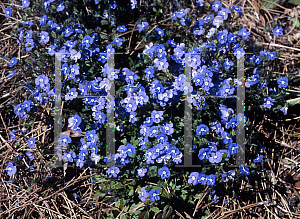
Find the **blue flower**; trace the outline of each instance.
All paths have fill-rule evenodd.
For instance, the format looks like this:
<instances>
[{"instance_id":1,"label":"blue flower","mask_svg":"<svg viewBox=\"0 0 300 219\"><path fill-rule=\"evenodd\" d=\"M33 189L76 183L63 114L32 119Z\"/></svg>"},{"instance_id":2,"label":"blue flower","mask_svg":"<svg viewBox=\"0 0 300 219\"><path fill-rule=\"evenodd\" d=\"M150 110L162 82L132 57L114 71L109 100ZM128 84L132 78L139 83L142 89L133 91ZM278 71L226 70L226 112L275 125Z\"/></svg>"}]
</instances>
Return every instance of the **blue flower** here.
<instances>
[{"instance_id":1,"label":"blue flower","mask_svg":"<svg viewBox=\"0 0 300 219\"><path fill-rule=\"evenodd\" d=\"M81 122L82 122L82 118L76 114L74 116L69 118L68 121L68 128L69 126L72 130L76 130L80 132L81 132L80 128L78 128Z\"/></svg>"},{"instance_id":2,"label":"blue flower","mask_svg":"<svg viewBox=\"0 0 300 219\"><path fill-rule=\"evenodd\" d=\"M130 99L127 104L126 106L126 110L127 112L136 111L137 107L136 101L132 99Z\"/></svg>"},{"instance_id":3,"label":"blue flower","mask_svg":"<svg viewBox=\"0 0 300 219\"><path fill-rule=\"evenodd\" d=\"M135 0L130 0L131 2L131 9L134 9L137 3L137 1Z\"/></svg>"},{"instance_id":4,"label":"blue flower","mask_svg":"<svg viewBox=\"0 0 300 219\"><path fill-rule=\"evenodd\" d=\"M110 44L106 46L106 53L115 53L115 49L113 48L112 44Z\"/></svg>"},{"instance_id":5,"label":"blue flower","mask_svg":"<svg viewBox=\"0 0 300 219\"><path fill-rule=\"evenodd\" d=\"M232 138L228 136L229 134L225 131L224 130L221 134L222 139L222 143L225 144L230 144L228 143L233 142Z\"/></svg>"},{"instance_id":6,"label":"blue flower","mask_svg":"<svg viewBox=\"0 0 300 219\"><path fill-rule=\"evenodd\" d=\"M237 12L237 13L239 17L242 13L242 10L239 6L235 5L232 5L232 9Z\"/></svg>"},{"instance_id":7,"label":"blue flower","mask_svg":"<svg viewBox=\"0 0 300 219\"><path fill-rule=\"evenodd\" d=\"M219 1L215 1L212 7L212 8L215 12L219 12L218 11L222 6L221 2Z\"/></svg>"},{"instance_id":8,"label":"blue flower","mask_svg":"<svg viewBox=\"0 0 300 219\"><path fill-rule=\"evenodd\" d=\"M129 117L129 122L131 123L135 123L137 120L135 112L131 111Z\"/></svg>"},{"instance_id":9,"label":"blue flower","mask_svg":"<svg viewBox=\"0 0 300 219\"><path fill-rule=\"evenodd\" d=\"M127 143L125 149L128 156L132 156L136 151L135 147L131 144L129 143Z\"/></svg>"},{"instance_id":10,"label":"blue flower","mask_svg":"<svg viewBox=\"0 0 300 219\"><path fill-rule=\"evenodd\" d=\"M12 8L9 7L5 8L4 14L5 12L5 17L7 18L11 16L11 9Z\"/></svg>"},{"instance_id":11,"label":"blue flower","mask_svg":"<svg viewBox=\"0 0 300 219\"><path fill-rule=\"evenodd\" d=\"M41 33L39 35L40 40L39 43L47 43L49 40L49 36L48 32L44 31L41 31Z\"/></svg>"},{"instance_id":12,"label":"blue flower","mask_svg":"<svg viewBox=\"0 0 300 219\"><path fill-rule=\"evenodd\" d=\"M196 0L197 6L202 7L204 4L203 5L204 1L205 0Z\"/></svg>"},{"instance_id":13,"label":"blue flower","mask_svg":"<svg viewBox=\"0 0 300 219\"><path fill-rule=\"evenodd\" d=\"M278 87L279 88L284 87L282 88L286 88L288 85L288 78L286 77L281 78L277 79Z\"/></svg>"},{"instance_id":14,"label":"blue flower","mask_svg":"<svg viewBox=\"0 0 300 219\"><path fill-rule=\"evenodd\" d=\"M24 108L23 104L19 104L15 106L14 109L14 113L21 118L27 118L27 115L24 109Z\"/></svg>"},{"instance_id":15,"label":"blue flower","mask_svg":"<svg viewBox=\"0 0 300 219\"><path fill-rule=\"evenodd\" d=\"M197 182L203 184L201 185L206 185L207 180L207 176L203 173L202 172L198 175L198 179Z\"/></svg>"},{"instance_id":16,"label":"blue flower","mask_svg":"<svg viewBox=\"0 0 300 219\"><path fill-rule=\"evenodd\" d=\"M218 15L222 16L223 21L224 20L227 20L228 18L228 14L231 13L229 9L227 8L222 7L222 8L219 12L218 10Z\"/></svg>"},{"instance_id":17,"label":"blue flower","mask_svg":"<svg viewBox=\"0 0 300 219\"><path fill-rule=\"evenodd\" d=\"M213 200L215 205L217 203L219 202L219 197L214 193L217 191L213 190L211 194L212 198L212 202Z\"/></svg>"},{"instance_id":18,"label":"blue flower","mask_svg":"<svg viewBox=\"0 0 300 219\"><path fill-rule=\"evenodd\" d=\"M72 65L71 65L68 67L66 63L64 64L63 65L63 66L66 65L67 68L63 70L68 72L63 72L68 75L69 79L74 79L75 77L75 75L79 75L80 74L79 69L79 65L76 64Z\"/></svg>"},{"instance_id":19,"label":"blue flower","mask_svg":"<svg viewBox=\"0 0 300 219\"><path fill-rule=\"evenodd\" d=\"M35 144L35 140L36 141L34 137L30 137L28 140L28 145L31 150L34 146Z\"/></svg>"},{"instance_id":20,"label":"blue flower","mask_svg":"<svg viewBox=\"0 0 300 219\"><path fill-rule=\"evenodd\" d=\"M111 1L110 3L109 1L109 5L111 9L116 9L117 5L116 1Z\"/></svg>"},{"instance_id":21,"label":"blue flower","mask_svg":"<svg viewBox=\"0 0 300 219\"><path fill-rule=\"evenodd\" d=\"M15 134L16 130L12 130L12 132L10 134L10 141L11 141L15 140L16 136Z\"/></svg>"},{"instance_id":22,"label":"blue flower","mask_svg":"<svg viewBox=\"0 0 300 219\"><path fill-rule=\"evenodd\" d=\"M49 81L48 77L43 74L41 75L40 75L35 79L35 83L37 87L38 85L42 88L44 88L49 82Z\"/></svg>"},{"instance_id":23,"label":"blue flower","mask_svg":"<svg viewBox=\"0 0 300 219\"><path fill-rule=\"evenodd\" d=\"M86 133L87 141L96 142L98 141L98 135L95 130L91 130L93 131L87 131Z\"/></svg>"},{"instance_id":24,"label":"blue flower","mask_svg":"<svg viewBox=\"0 0 300 219\"><path fill-rule=\"evenodd\" d=\"M64 5L64 1L61 1L57 7L57 12L62 11L64 10L65 6Z\"/></svg>"},{"instance_id":25,"label":"blue flower","mask_svg":"<svg viewBox=\"0 0 300 219\"><path fill-rule=\"evenodd\" d=\"M222 24L224 20L223 21L223 17L218 15L219 16L216 16L213 20L213 25L217 27L215 28L219 28L221 24Z\"/></svg>"},{"instance_id":26,"label":"blue flower","mask_svg":"<svg viewBox=\"0 0 300 219\"><path fill-rule=\"evenodd\" d=\"M88 48L90 45L91 44L93 43L94 39L88 35L86 35L82 40L82 47Z\"/></svg>"},{"instance_id":27,"label":"blue flower","mask_svg":"<svg viewBox=\"0 0 300 219\"><path fill-rule=\"evenodd\" d=\"M263 108L264 107L265 107L269 109L271 109L271 106L274 104L275 100L270 97L266 97L268 98L264 98Z\"/></svg>"},{"instance_id":28,"label":"blue flower","mask_svg":"<svg viewBox=\"0 0 300 219\"><path fill-rule=\"evenodd\" d=\"M176 146L172 145L171 145L167 151L167 155L168 154L172 156L172 158L175 158L179 153L180 155L180 152L178 148Z\"/></svg>"},{"instance_id":29,"label":"blue flower","mask_svg":"<svg viewBox=\"0 0 300 219\"><path fill-rule=\"evenodd\" d=\"M168 123L164 122L160 128L160 130L163 134L167 135L171 135L174 131L173 125L172 121L171 123Z\"/></svg>"},{"instance_id":30,"label":"blue flower","mask_svg":"<svg viewBox=\"0 0 300 219\"><path fill-rule=\"evenodd\" d=\"M149 137L157 137L158 133L158 126L153 126L151 127L150 128L149 133Z\"/></svg>"},{"instance_id":31,"label":"blue flower","mask_svg":"<svg viewBox=\"0 0 300 219\"><path fill-rule=\"evenodd\" d=\"M201 124L197 127L196 131L197 135L205 135L209 130L209 129L206 125L202 124Z\"/></svg>"},{"instance_id":32,"label":"blue flower","mask_svg":"<svg viewBox=\"0 0 300 219\"><path fill-rule=\"evenodd\" d=\"M229 171L222 174L222 179L225 181L223 182L228 182L230 180L234 178L235 174L236 173L232 170Z\"/></svg>"},{"instance_id":33,"label":"blue flower","mask_svg":"<svg viewBox=\"0 0 300 219\"><path fill-rule=\"evenodd\" d=\"M225 58L223 62L223 65L226 70L229 70L234 64L232 61L227 58Z\"/></svg>"},{"instance_id":34,"label":"blue flower","mask_svg":"<svg viewBox=\"0 0 300 219\"><path fill-rule=\"evenodd\" d=\"M215 175L213 174L211 174L207 176L206 180L206 184L209 185L213 186L215 183Z\"/></svg>"},{"instance_id":35,"label":"blue flower","mask_svg":"<svg viewBox=\"0 0 300 219\"><path fill-rule=\"evenodd\" d=\"M67 94L65 98L65 100L71 100L75 99L78 95L78 91L77 93L76 88L71 88L69 92Z\"/></svg>"},{"instance_id":36,"label":"blue flower","mask_svg":"<svg viewBox=\"0 0 300 219\"><path fill-rule=\"evenodd\" d=\"M226 29L222 31L219 31L217 34L217 38L220 44L222 44L226 43L227 39L228 32Z\"/></svg>"},{"instance_id":37,"label":"blue flower","mask_svg":"<svg viewBox=\"0 0 300 219\"><path fill-rule=\"evenodd\" d=\"M225 84L219 89L218 94L219 95L223 97L225 97L229 96L233 94L235 89L233 88L231 88L231 87L226 81Z\"/></svg>"},{"instance_id":38,"label":"blue flower","mask_svg":"<svg viewBox=\"0 0 300 219\"><path fill-rule=\"evenodd\" d=\"M259 56L257 58L256 56L255 62L258 66L259 65L263 59Z\"/></svg>"},{"instance_id":39,"label":"blue flower","mask_svg":"<svg viewBox=\"0 0 300 219\"><path fill-rule=\"evenodd\" d=\"M138 29L139 27L139 32L143 31L145 29L143 28L149 27L149 26L148 22L142 22L142 23L137 25Z\"/></svg>"},{"instance_id":40,"label":"blue flower","mask_svg":"<svg viewBox=\"0 0 300 219\"><path fill-rule=\"evenodd\" d=\"M246 165L241 164L239 167L240 172L245 175L250 175L249 168L247 167L244 166Z\"/></svg>"},{"instance_id":41,"label":"blue flower","mask_svg":"<svg viewBox=\"0 0 300 219\"><path fill-rule=\"evenodd\" d=\"M209 158L209 162L212 163L220 163L222 160L222 153L218 151L214 152L213 151L210 155L212 156L210 157Z\"/></svg>"},{"instance_id":42,"label":"blue flower","mask_svg":"<svg viewBox=\"0 0 300 219\"><path fill-rule=\"evenodd\" d=\"M34 40L32 39L26 39L25 44L26 51L30 51L34 48L35 44Z\"/></svg>"},{"instance_id":43,"label":"blue flower","mask_svg":"<svg viewBox=\"0 0 300 219\"><path fill-rule=\"evenodd\" d=\"M125 25L121 25L123 26L118 26L117 29L118 32L123 33L121 32L126 32L127 31L127 27L126 29Z\"/></svg>"},{"instance_id":44,"label":"blue flower","mask_svg":"<svg viewBox=\"0 0 300 219\"><path fill-rule=\"evenodd\" d=\"M209 159L209 155L211 154L211 149L209 148L202 148L199 150L198 157L200 160Z\"/></svg>"},{"instance_id":45,"label":"blue flower","mask_svg":"<svg viewBox=\"0 0 300 219\"><path fill-rule=\"evenodd\" d=\"M58 47L55 45L51 45L46 49L48 49L48 53L51 57L52 56L56 53L55 49Z\"/></svg>"},{"instance_id":46,"label":"blue flower","mask_svg":"<svg viewBox=\"0 0 300 219\"><path fill-rule=\"evenodd\" d=\"M150 82L150 79L153 78L153 74L155 70L154 69L151 65L149 68L148 66L145 70L147 81Z\"/></svg>"},{"instance_id":47,"label":"blue flower","mask_svg":"<svg viewBox=\"0 0 300 219\"><path fill-rule=\"evenodd\" d=\"M236 154L238 151L237 147L237 143L234 143L230 142L228 146L228 153L229 151L228 156L230 159L231 155L232 155Z\"/></svg>"},{"instance_id":48,"label":"blue flower","mask_svg":"<svg viewBox=\"0 0 300 219\"><path fill-rule=\"evenodd\" d=\"M168 167L165 166L163 167L158 170L158 175L160 175L162 179L169 178L170 176L170 172L168 168Z\"/></svg>"},{"instance_id":49,"label":"blue flower","mask_svg":"<svg viewBox=\"0 0 300 219\"><path fill-rule=\"evenodd\" d=\"M28 100L23 102L23 107L27 112L30 111L31 107L33 104L31 100Z\"/></svg>"},{"instance_id":50,"label":"blue flower","mask_svg":"<svg viewBox=\"0 0 300 219\"><path fill-rule=\"evenodd\" d=\"M64 146L65 146L69 143L71 143L71 138L67 135L62 135L61 139L63 147Z\"/></svg>"},{"instance_id":51,"label":"blue flower","mask_svg":"<svg viewBox=\"0 0 300 219\"><path fill-rule=\"evenodd\" d=\"M236 48L234 52L234 56L238 59L239 59L244 56L245 52L243 48L239 47L237 48Z\"/></svg>"},{"instance_id":52,"label":"blue flower","mask_svg":"<svg viewBox=\"0 0 300 219\"><path fill-rule=\"evenodd\" d=\"M268 58L268 60L274 60L276 56L276 51L272 51L274 52L268 52L267 56Z\"/></svg>"},{"instance_id":53,"label":"blue flower","mask_svg":"<svg viewBox=\"0 0 300 219\"><path fill-rule=\"evenodd\" d=\"M34 158L34 156L30 151L26 151L25 153L28 157L31 162Z\"/></svg>"},{"instance_id":54,"label":"blue flower","mask_svg":"<svg viewBox=\"0 0 300 219\"><path fill-rule=\"evenodd\" d=\"M46 23L47 17L47 15L45 14L40 18L39 22L40 20L40 25L42 26Z\"/></svg>"},{"instance_id":55,"label":"blue flower","mask_svg":"<svg viewBox=\"0 0 300 219\"><path fill-rule=\"evenodd\" d=\"M275 26L273 29L273 33L274 37L277 37L283 35L283 28L279 26Z\"/></svg>"},{"instance_id":56,"label":"blue flower","mask_svg":"<svg viewBox=\"0 0 300 219\"><path fill-rule=\"evenodd\" d=\"M156 189L152 189L149 191L149 195L150 201L160 200L160 196L158 195L160 195L160 191Z\"/></svg>"},{"instance_id":57,"label":"blue flower","mask_svg":"<svg viewBox=\"0 0 300 219\"><path fill-rule=\"evenodd\" d=\"M154 110L151 115L151 117L153 121L153 122L158 123L162 120L164 120L163 116L162 118L163 112L164 111L158 111Z\"/></svg>"},{"instance_id":58,"label":"blue flower","mask_svg":"<svg viewBox=\"0 0 300 219\"><path fill-rule=\"evenodd\" d=\"M236 41L237 35L233 34L234 33L230 33L227 35L228 41L229 44L236 43Z\"/></svg>"},{"instance_id":59,"label":"blue flower","mask_svg":"<svg viewBox=\"0 0 300 219\"><path fill-rule=\"evenodd\" d=\"M144 201L145 201L148 196L149 198L149 194L146 190L146 187L142 187L141 190L140 194L139 192L139 196L143 202Z\"/></svg>"},{"instance_id":60,"label":"blue flower","mask_svg":"<svg viewBox=\"0 0 300 219\"><path fill-rule=\"evenodd\" d=\"M12 162L8 162L8 164L5 170L6 170L8 175L11 176L15 174L16 174L17 169L13 164Z\"/></svg>"},{"instance_id":61,"label":"blue flower","mask_svg":"<svg viewBox=\"0 0 300 219\"><path fill-rule=\"evenodd\" d=\"M157 158L156 157L155 152L153 148L148 149L145 153L145 157L147 164L151 163L155 163L152 161Z\"/></svg>"},{"instance_id":62,"label":"blue flower","mask_svg":"<svg viewBox=\"0 0 300 219\"><path fill-rule=\"evenodd\" d=\"M120 172L120 169L117 167L113 167L115 166L111 167L106 171L108 172L106 172L109 178L114 177L116 178L118 173Z\"/></svg>"},{"instance_id":63,"label":"blue flower","mask_svg":"<svg viewBox=\"0 0 300 219\"><path fill-rule=\"evenodd\" d=\"M159 38L164 36L164 30L161 29L157 27L155 30L155 35L158 39Z\"/></svg>"},{"instance_id":64,"label":"blue flower","mask_svg":"<svg viewBox=\"0 0 300 219\"><path fill-rule=\"evenodd\" d=\"M134 81L137 80L138 76L132 71L128 70L127 72L126 70L126 74L125 79L128 84L134 84Z\"/></svg>"},{"instance_id":65,"label":"blue flower","mask_svg":"<svg viewBox=\"0 0 300 219\"><path fill-rule=\"evenodd\" d=\"M258 157L252 162L256 163L261 162L261 160L263 157L263 155L258 155Z\"/></svg>"},{"instance_id":66,"label":"blue flower","mask_svg":"<svg viewBox=\"0 0 300 219\"><path fill-rule=\"evenodd\" d=\"M190 183L194 185L194 186L198 184L198 179L199 173L197 172L192 172L192 174L191 172L189 176L188 183Z\"/></svg>"},{"instance_id":67,"label":"blue flower","mask_svg":"<svg viewBox=\"0 0 300 219\"><path fill-rule=\"evenodd\" d=\"M287 112L288 108L286 107L281 107L280 110L284 113L282 114L287 115Z\"/></svg>"},{"instance_id":68,"label":"blue flower","mask_svg":"<svg viewBox=\"0 0 300 219\"><path fill-rule=\"evenodd\" d=\"M22 7L23 9L29 7L30 3L30 1L28 0L22 0Z\"/></svg>"},{"instance_id":69,"label":"blue flower","mask_svg":"<svg viewBox=\"0 0 300 219\"><path fill-rule=\"evenodd\" d=\"M121 46L123 43L123 39L116 37L112 42L112 44L116 44L117 46Z\"/></svg>"},{"instance_id":70,"label":"blue flower","mask_svg":"<svg viewBox=\"0 0 300 219\"><path fill-rule=\"evenodd\" d=\"M137 173L139 177L141 177L145 176L146 172L147 172L147 168L139 168L138 170L137 168Z\"/></svg>"},{"instance_id":71,"label":"blue flower","mask_svg":"<svg viewBox=\"0 0 300 219\"><path fill-rule=\"evenodd\" d=\"M18 59L15 57L13 57L8 64L11 68L12 67L18 62Z\"/></svg>"},{"instance_id":72,"label":"blue flower","mask_svg":"<svg viewBox=\"0 0 300 219\"><path fill-rule=\"evenodd\" d=\"M67 28L65 28L63 32L63 36L65 37L69 37L70 35L74 33L74 29L69 27Z\"/></svg>"},{"instance_id":73,"label":"blue flower","mask_svg":"<svg viewBox=\"0 0 300 219\"><path fill-rule=\"evenodd\" d=\"M248 30L245 28L243 28L239 31L238 36L239 36L243 38L243 40L245 40L249 39L250 35L250 31L246 31Z\"/></svg>"}]
</instances>

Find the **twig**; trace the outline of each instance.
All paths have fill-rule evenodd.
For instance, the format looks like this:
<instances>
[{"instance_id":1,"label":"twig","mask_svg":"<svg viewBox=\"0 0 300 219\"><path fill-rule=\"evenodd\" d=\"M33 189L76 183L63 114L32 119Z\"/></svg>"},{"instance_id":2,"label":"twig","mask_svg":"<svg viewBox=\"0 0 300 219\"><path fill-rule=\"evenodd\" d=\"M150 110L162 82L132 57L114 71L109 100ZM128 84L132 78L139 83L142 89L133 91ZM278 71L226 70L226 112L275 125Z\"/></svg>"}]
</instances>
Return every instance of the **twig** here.
<instances>
[{"instance_id":1,"label":"twig","mask_svg":"<svg viewBox=\"0 0 300 219\"><path fill-rule=\"evenodd\" d=\"M293 50L300 51L300 49L295 48L282 45L269 43L261 43L264 45L272 46L284 48L291 49Z\"/></svg>"}]
</instances>

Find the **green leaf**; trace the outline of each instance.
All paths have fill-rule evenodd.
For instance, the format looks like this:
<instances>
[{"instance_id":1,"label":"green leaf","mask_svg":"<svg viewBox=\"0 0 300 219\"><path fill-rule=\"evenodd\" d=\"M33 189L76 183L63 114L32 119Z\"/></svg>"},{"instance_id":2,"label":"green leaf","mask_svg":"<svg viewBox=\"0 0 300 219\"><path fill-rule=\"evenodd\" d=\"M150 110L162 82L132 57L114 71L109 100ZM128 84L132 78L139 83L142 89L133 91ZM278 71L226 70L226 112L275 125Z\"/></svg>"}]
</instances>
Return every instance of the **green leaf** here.
<instances>
[{"instance_id":1,"label":"green leaf","mask_svg":"<svg viewBox=\"0 0 300 219\"><path fill-rule=\"evenodd\" d=\"M147 211L143 211L145 212L141 212L138 217L137 219L148 219L149 217L149 212Z\"/></svg>"},{"instance_id":2,"label":"green leaf","mask_svg":"<svg viewBox=\"0 0 300 219\"><path fill-rule=\"evenodd\" d=\"M164 207L163 212L162 218L169 218L173 211L173 210L172 206L167 205L167 206Z\"/></svg>"},{"instance_id":3,"label":"green leaf","mask_svg":"<svg viewBox=\"0 0 300 219\"><path fill-rule=\"evenodd\" d=\"M134 188L131 186L129 188L130 190L128 194L128 196L133 196L134 192Z\"/></svg>"},{"instance_id":4,"label":"green leaf","mask_svg":"<svg viewBox=\"0 0 300 219\"><path fill-rule=\"evenodd\" d=\"M126 138L125 138L120 141L124 144L125 144L127 140Z\"/></svg>"},{"instance_id":5,"label":"green leaf","mask_svg":"<svg viewBox=\"0 0 300 219\"><path fill-rule=\"evenodd\" d=\"M268 0L270 2L267 2L262 1L263 6L268 9L272 9L276 7L276 5L271 3L268 3L271 2L278 4L279 0Z\"/></svg>"},{"instance_id":6,"label":"green leaf","mask_svg":"<svg viewBox=\"0 0 300 219\"><path fill-rule=\"evenodd\" d=\"M101 23L100 21L101 25L107 25L108 23L108 21L103 19L102 21L101 19Z\"/></svg>"},{"instance_id":7,"label":"green leaf","mask_svg":"<svg viewBox=\"0 0 300 219\"><path fill-rule=\"evenodd\" d=\"M156 213L160 212L160 209L157 207L152 207L150 210Z\"/></svg>"},{"instance_id":8,"label":"green leaf","mask_svg":"<svg viewBox=\"0 0 300 219\"><path fill-rule=\"evenodd\" d=\"M168 193L164 190L163 191L161 196L164 198L168 198L169 199L170 198L170 194Z\"/></svg>"},{"instance_id":9,"label":"green leaf","mask_svg":"<svg viewBox=\"0 0 300 219\"><path fill-rule=\"evenodd\" d=\"M99 191L97 191L94 196L94 200L100 197L103 197L107 194Z\"/></svg>"},{"instance_id":10,"label":"green leaf","mask_svg":"<svg viewBox=\"0 0 300 219\"><path fill-rule=\"evenodd\" d=\"M106 203L112 202L115 198L116 197L109 197L105 199L104 198L103 202Z\"/></svg>"},{"instance_id":11,"label":"green leaf","mask_svg":"<svg viewBox=\"0 0 300 219\"><path fill-rule=\"evenodd\" d=\"M100 33L100 38L103 39L108 39L107 35L101 34Z\"/></svg>"},{"instance_id":12,"label":"green leaf","mask_svg":"<svg viewBox=\"0 0 300 219\"><path fill-rule=\"evenodd\" d=\"M288 105L288 106L292 106L300 103L300 96L299 98L291 99L286 101Z\"/></svg>"},{"instance_id":13,"label":"green leaf","mask_svg":"<svg viewBox=\"0 0 300 219\"><path fill-rule=\"evenodd\" d=\"M51 36L54 38L56 38L56 33L55 32L51 32Z\"/></svg>"},{"instance_id":14,"label":"green leaf","mask_svg":"<svg viewBox=\"0 0 300 219\"><path fill-rule=\"evenodd\" d=\"M300 28L298 27L300 27L300 23L298 19L294 18L290 19L294 22L292 23L295 23L296 27Z\"/></svg>"},{"instance_id":15,"label":"green leaf","mask_svg":"<svg viewBox=\"0 0 300 219\"><path fill-rule=\"evenodd\" d=\"M139 144L139 140L137 139L132 142L132 143L134 147L138 145Z\"/></svg>"},{"instance_id":16,"label":"green leaf","mask_svg":"<svg viewBox=\"0 0 300 219\"><path fill-rule=\"evenodd\" d=\"M202 195L203 194L197 194L193 197L196 199L201 199Z\"/></svg>"},{"instance_id":17,"label":"green leaf","mask_svg":"<svg viewBox=\"0 0 300 219\"><path fill-rule=\"evenodd\" d=\"M289 0L290 3L299 4L300 4L300 0Z\"/></svg>"}]
</instances>

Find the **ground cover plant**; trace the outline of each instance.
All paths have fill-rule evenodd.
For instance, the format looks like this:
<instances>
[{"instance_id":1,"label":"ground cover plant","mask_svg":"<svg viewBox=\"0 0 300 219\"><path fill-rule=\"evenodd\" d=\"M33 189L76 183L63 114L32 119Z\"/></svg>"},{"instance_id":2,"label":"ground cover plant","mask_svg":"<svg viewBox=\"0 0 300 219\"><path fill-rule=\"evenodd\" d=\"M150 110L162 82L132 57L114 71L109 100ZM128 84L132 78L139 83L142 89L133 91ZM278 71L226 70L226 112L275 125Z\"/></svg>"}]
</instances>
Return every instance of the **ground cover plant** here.
<instances>
[{"instance_id":1,"label":"ground cover plant","mask_svg":"<svg viewBox=\"0 0 300 219\"><path fill-rule=\"evenodd\" d=\"M3 48L2 67L1 128L1 204L0 213L2 217L61 218L83 217L92 218L217 218L299 216L299 189L297 141L297 130L299 95L299 77L295 55L292 64L285 50L300 51L295 47L279 44L297 27L297 8L289 9L274 3L279 12L267 5L249 1L252 10L246 11L244 4L222 1L107 1L88 0L78 1L22 1L3 1L3 19L2 40L8 42ZM251 17L253 12L263 24L263 28L255 28L247 16ZM271 12L290 14L288 17L277 17L267 23L263 15L263 10L267 19L272 19ZM292 29L285 28L285 22L290 22ZM56 156L61 152L62 164ZM282 171L283 164L291 170ZM290 196L281 195L287 190ZM276 203L277 197L283 205ZM285 204L285 198L292 204Z\"/></svg>"}]
</instances>

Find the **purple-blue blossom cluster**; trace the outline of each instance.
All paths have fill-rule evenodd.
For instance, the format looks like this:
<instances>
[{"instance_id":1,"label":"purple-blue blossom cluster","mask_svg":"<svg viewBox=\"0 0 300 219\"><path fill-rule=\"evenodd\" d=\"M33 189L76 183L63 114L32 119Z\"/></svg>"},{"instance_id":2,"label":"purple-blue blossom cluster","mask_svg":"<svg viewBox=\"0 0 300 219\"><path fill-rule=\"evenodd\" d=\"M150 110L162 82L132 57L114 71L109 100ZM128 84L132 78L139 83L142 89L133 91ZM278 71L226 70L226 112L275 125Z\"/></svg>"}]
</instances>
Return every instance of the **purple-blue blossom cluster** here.
<instances>
[{"instance_id":1,"label":"purple-blue blossom cluster","mask_svg":"<svg viewBox=\"0 0 300 219\"><path fill-rule=\"evenodd\" d=\"M256 88L266 88L267 82L260 76L261 66L275 60L277 53L263 50L247 56L245 43L251 36L250 28L244 27L233 29L223 25L232 16L241 16L243 10L235 4L228 9L218 0L212 6L213 13L195 21L193 25L189 8L175 10L171 17L173 22L179 22L180 28L190 28L196 43L192 47L187 43L171 37L167 25L159 25L144 18L135 23L134 28L116 19L112 15L118 6L117 1L109 1L107 10L95 11L97 19L103 18L102 27L109 23L112 34L108 37L108 32L89 30L71 16L63 22L48 17L51 6L59 13L67 13L65 2L49 0L43 2L46 12L38 20L40 27L39 32L26 27L33 25L31 21L24 21L17 37L20 45L24 44L26 51L34 54L39 49L44 49L48 58L61 60L61 72L49 72L34 69L40 74L32 76L34 84L25 86L31 91L34 102L27 100L15 106L14 113L24 120L33 105L49 103L51 97L55 96L53 79L57 74L61 74L62 91L65 103L81 102L84 114L69 115L68 126L73 132L84 133L78 145L70 134L61 135L60 144L67 148L63 156L64 160L81 168L102 162L107 164L114 161L115 165L105 169L104 173L109 178L124 177L123 166L127 165L139 180L143 180L154 175L164 181L170 180L174 175L174 165L183 164L184 150L183 134L184 118L174 107L182 107L184 100L193 106L193 118L197 118L190 131L193 137L193 151L198 154L198 163L218 166L229 161L239 152L235 137L238 125L247 121L243 113L237 114L233 108L227 106L224 100L229 97L237 96L237 87L242 84L241 79L234 79L237 60L244 59L251 66L245 79L245 87L249 90ZM127 33L145 35L143 50L138 55L138 63L132 64L122 63L121 67L109 63L110 58L123 50L129 44L125 37ZM188 183L195 185L200 184L213 187L217 181L227 182L237 176L237 171L223 171L222 177L213 173L213 168L207 171L189 173ZM105 144L104 132L108 125L108 119L112 112L116 123L115 131L124 138L116 153L104 158ZM157 189L151 189L147 192L146 187L142 187L139 196L142 201L159 201L161 192ZM265 108L271 109L275 102L272 96L261 97L261 105ZM286 88L288 84L288 77L277 79L278 88ZM7 173L10 177L16 173L16 167L10 162L6 168ZM281 27L275 26L272 33L276 38L284 33ZM250 175L249 168L242 165L238 168L242 175ZM36 138L29 137L27 144L30 149L34 149ZM14 56L8 63L9 67L15 67L19 60ZM130 0L131 11L137 7L137 1ZM27 150L26 155L31 162L34 158L34 154ZM200 119L206 108L209 113L208 119ZM29 0L22 0L22 7L27 8L30 4ZM5 9L6 18L11 17L11 7ZM201 8L204 4L204 0L196 0L196 5ZM262 161L263 155L259 155L253 162L258 163ZM210 95L219 98L211 104ZM36 58L39 63L44 58L37 54ZM212 191L213 201L217 201L217 195ZM285 115L288 109L282 106L281 110ZM188 66L191 71L190 77L185 70ZM11 140L15 140L15 130L11 134ZM103 3L95 0L94 5ZM236 99L228 100L231 105ZM136 131L132 135L131 128ZM112 93L116 87L116 94ZM154 172L152 167L157 167ZM80 101L79 96L84 97Z\"/></svg>"}]
</instances>

